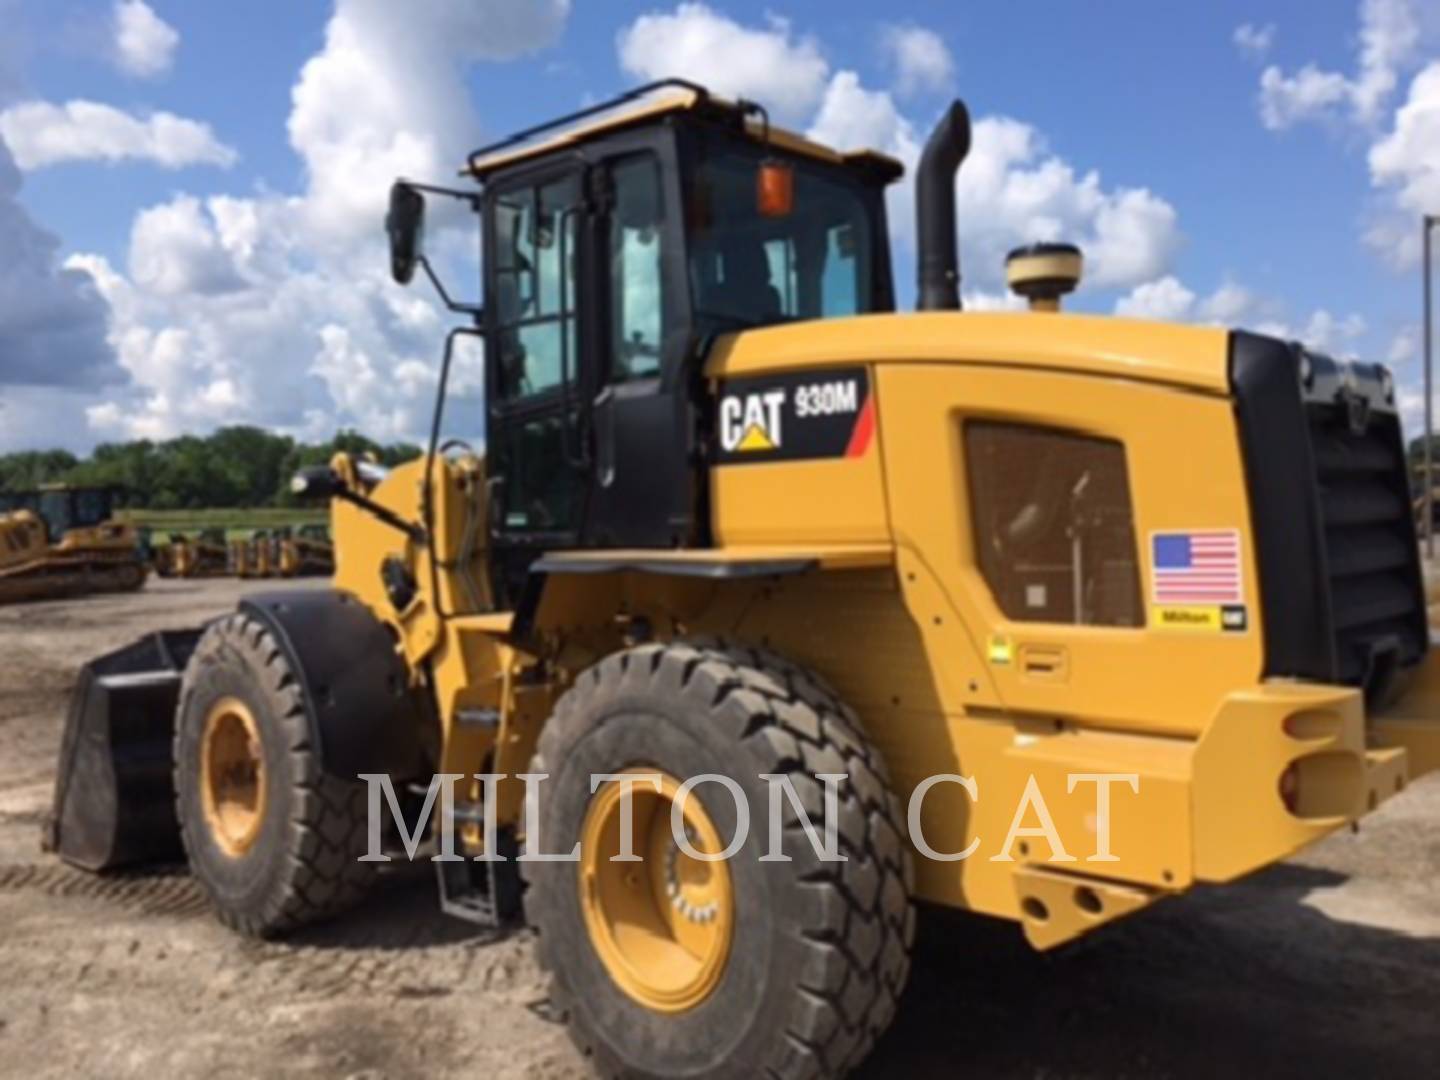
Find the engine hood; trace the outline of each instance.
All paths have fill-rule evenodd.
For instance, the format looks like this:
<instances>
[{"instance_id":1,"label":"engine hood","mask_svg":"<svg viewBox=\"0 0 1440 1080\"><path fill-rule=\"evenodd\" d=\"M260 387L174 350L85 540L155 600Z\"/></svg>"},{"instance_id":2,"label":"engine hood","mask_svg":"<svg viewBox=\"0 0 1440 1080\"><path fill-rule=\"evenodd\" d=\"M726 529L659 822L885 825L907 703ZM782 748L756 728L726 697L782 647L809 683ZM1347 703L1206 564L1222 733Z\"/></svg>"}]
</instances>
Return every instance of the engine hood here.
<instances>
[{"instance_id":1,"label":"engine hood","mask_svg":"<svg viewBox=\"0 0 1440 1080\"><path fill-rule=\"evenodd\" d=\"M719 337L706 362L706 375L714 379L848 363L948 363L1020 366L1156 382L1222 395L1229 394L1228 330L1078 314L991 312L919 312L870 315L782 324Z\"/></svg>"}]
</instances>

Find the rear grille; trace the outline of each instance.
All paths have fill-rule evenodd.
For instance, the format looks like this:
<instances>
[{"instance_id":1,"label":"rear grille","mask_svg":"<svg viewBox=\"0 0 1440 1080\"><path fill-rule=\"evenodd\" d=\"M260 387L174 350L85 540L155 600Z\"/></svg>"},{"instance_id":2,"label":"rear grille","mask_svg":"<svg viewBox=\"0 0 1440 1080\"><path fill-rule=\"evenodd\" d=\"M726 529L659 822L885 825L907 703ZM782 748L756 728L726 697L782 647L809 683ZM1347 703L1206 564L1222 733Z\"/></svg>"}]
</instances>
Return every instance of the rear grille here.
<instances>
[{"instance_id":1,"label":"rear grille","mask_svg":"<svg viewBox=\"0 0 1440 1080\"><path fill-rule=\"evenodd\" d=\"M1323 392L1307 394L1306 408L1319 500L1319 522L1323 536L1324 570L1328 588L1337 680L1379 695L1392 676L1420 660L1427 646L1428 635L1400 423L1393 410L1372 410L1355 372L1378 374L1378 368L1343 368L1321 357L1311 357Z\"/></svg>"}]
</instances>

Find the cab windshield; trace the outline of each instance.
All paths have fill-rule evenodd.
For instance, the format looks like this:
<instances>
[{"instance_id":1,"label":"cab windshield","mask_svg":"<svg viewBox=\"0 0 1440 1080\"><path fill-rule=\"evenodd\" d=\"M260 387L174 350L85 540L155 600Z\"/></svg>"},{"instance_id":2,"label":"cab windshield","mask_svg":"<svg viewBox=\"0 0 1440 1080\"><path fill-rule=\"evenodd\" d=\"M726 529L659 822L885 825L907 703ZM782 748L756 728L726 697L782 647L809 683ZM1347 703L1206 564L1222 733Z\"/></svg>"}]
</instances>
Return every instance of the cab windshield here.
<instances>
[{"instance_id":1,"label":"cab windshield","mask_svg":"<svg viewBox=\"0 0 1440 1080\"><path fill-rule=\"evenodd\" d=\"M687 214L689 233L689 273L697 328L711 333L782 322L863 314L888 307L888 296L879 288L876 246L878 193L842 168L787 155L782 161L793 169L793 197L788 214L764 215L757 194L758 171L767 154L761 147L713 139L702 145L693 176Z\"/></svg>"},{"instance_id":2,"label":"cab windshield","mask_svg":"<svg viewBox=\"0 0 1440 1080\"><path fill-rule=\"evenodd\" d=\"M72 529L94 527L107 521L111 516L113 500L110 492L105 490L66 490L42 491L39 501L39 511L54 537Z\"/></svg>"}]
</instances>

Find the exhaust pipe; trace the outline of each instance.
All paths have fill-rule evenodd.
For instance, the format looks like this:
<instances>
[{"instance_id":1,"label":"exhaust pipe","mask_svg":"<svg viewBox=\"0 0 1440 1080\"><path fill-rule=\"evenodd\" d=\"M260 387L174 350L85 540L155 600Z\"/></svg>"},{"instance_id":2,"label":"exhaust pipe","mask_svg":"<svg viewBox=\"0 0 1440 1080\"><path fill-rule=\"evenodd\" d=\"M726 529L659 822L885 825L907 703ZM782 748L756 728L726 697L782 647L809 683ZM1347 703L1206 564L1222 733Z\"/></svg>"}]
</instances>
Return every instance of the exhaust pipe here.
<instances>
[{"instance_id":1,"label":"exhaust pipe","mask_svg":"<svg viewBox=\"0 0 1440 1080\"><path fill-rule=\"evenodd\" d=\"M916 192L918 270L918 309L922 311L960 310L958 248L954 183L956 174L971 146L971 127L969 114L963 102L954 100L927 139L917 170Z\"/></svg>"}]
</instances>

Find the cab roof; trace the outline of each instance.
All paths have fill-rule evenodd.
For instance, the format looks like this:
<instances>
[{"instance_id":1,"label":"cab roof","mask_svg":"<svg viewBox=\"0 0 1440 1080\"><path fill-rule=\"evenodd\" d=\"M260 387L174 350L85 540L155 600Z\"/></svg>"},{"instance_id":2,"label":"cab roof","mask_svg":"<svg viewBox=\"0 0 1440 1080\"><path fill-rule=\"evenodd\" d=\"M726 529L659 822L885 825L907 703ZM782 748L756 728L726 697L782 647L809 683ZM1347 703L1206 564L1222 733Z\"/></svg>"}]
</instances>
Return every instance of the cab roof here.
<instances>
[{"instance_id":1,"label":"cab roof","mask_svg":"<svg viewBox=\"0 0 1440 1080\"><path fill-rule=\"evenodd\" d=\"M674 113L727 114L739 121L740 129L758 142L765 142L792 153L834 164L866 166L893 182L904 173L900 161L871 149L844 153L785 129L770 126L765 109L751 102L726 100L713 96L706 88L677 78L651 83L594 106L526 130L472 152L460 173L482 180L493 171Z\"/></svg>"}]
</instances>

